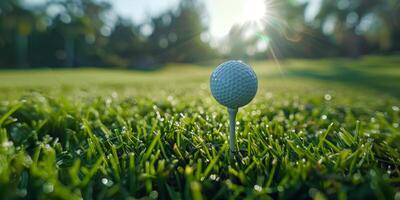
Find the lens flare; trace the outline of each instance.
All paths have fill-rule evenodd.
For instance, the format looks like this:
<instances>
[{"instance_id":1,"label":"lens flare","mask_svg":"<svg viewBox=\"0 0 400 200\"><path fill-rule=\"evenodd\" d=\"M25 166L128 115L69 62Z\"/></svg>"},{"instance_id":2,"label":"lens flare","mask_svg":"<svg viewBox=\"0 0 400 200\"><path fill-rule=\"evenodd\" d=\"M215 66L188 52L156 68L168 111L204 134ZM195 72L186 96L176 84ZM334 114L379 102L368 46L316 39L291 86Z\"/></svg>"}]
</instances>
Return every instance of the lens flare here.
<instances>
[{"instance_id":1,"label":"lens flare","mask_svg":"<svg viewBox=\"0 0 400 200\"><path fill-rule=\"evenodd\" d=\"M242 17L243 22L255 22L261 20L265 17L267 11L266 9L266 5L264 0L248 0L245 5L245 6L243 10Z\"/></svg>"}]
</instances>

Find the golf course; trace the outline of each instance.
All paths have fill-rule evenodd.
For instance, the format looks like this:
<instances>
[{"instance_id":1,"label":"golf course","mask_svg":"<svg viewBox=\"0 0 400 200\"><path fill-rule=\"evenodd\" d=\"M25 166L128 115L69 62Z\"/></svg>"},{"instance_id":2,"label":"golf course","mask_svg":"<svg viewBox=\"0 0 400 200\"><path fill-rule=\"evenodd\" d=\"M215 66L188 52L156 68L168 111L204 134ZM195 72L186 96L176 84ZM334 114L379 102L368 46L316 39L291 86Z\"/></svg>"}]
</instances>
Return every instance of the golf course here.
<instances>
[{"instance_id":1,"label":"golf course","mask_svg":"<svg viewBox=\"0 0 400 200\"><path fill-rule=\"evenodd\" d=\"M229 131L227 110L214 99L210 91L210 75L220 61L203 64L168 64L158 71L96 68L63 69L43 68L24 70L0 70L0 199L195 199L400 199L400 55L383 56L371 55L358 58L285 59L249 62L258 77L258 90L254 99L246 106L239 109L236 120L236 155L232 161L229 157Z\"/></svg>"}]
</instances>

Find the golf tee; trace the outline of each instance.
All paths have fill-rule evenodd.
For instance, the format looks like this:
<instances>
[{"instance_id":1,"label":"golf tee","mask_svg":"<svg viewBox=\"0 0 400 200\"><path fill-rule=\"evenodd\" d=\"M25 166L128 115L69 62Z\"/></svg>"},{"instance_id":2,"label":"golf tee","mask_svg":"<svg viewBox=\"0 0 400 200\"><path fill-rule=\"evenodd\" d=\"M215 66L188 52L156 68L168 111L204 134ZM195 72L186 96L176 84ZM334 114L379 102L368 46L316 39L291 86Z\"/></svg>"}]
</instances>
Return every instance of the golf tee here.
<instances>
[{"instance_id":1,"label":"golf tee","mask_svg":"<svg viewBox=\"0 0 400 200\"><path fill-rule=\"evenodd\" d=\"M237 115L238 109L236 108L228 108L229 118L229 132L230 130L229 138L230 154L230 158L233 159L236 152L235 151L236 140L235 133L236 117L236 113Z\"/></svg>"}]
</instances>

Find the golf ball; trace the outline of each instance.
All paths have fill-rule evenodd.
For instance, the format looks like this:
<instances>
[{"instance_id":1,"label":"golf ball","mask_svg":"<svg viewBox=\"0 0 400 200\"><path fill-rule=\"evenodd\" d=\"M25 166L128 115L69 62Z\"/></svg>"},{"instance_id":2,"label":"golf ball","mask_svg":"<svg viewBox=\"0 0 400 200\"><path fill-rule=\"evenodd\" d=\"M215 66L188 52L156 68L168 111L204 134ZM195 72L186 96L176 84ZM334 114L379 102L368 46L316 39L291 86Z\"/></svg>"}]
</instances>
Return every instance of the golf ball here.
<instances>
[{"instance_id":1,"label":"golf ball","mask_svg":"<svg viewBox=\"0 0 400 200\"><path fill-rule=\"evenodd\" d=\"M256 94L258 86L257 78L255 72L251 68L251 67L241 61L231 60L233 61L228 61L221 64L212 72L210 80L210 86L212 94L217 101L221 104L229 108L238 108L243 106L249 103L253 99Z\"/></svg>"}]
</instances>

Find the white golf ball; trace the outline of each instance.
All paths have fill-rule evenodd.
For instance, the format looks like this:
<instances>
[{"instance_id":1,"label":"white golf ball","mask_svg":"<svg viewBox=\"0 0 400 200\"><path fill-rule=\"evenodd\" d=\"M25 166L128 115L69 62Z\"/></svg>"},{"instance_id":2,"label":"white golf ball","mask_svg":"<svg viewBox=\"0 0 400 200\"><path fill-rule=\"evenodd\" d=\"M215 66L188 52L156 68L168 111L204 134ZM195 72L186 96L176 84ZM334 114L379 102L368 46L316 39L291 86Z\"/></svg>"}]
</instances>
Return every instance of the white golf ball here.
<instances>
[{"instance_id":1,"label":"white golf ball","mask_svg":"<svg viewBox=\"0 0 400 200\"><path fill-rule=\"evenodd\" d=\"M212 94L217 101L221 104L229 108L238 108L243 106L249 103L253 99L256 94L258 86L257 78L255 72L251 68L251 67L241 61L235 61L231 60L233 61L228 61L221 64L212 72L210 80L210 86Z\"/></svg>"}]
</instances>

